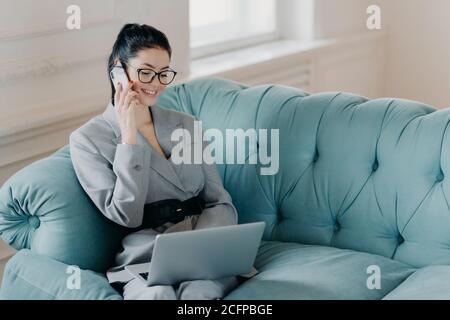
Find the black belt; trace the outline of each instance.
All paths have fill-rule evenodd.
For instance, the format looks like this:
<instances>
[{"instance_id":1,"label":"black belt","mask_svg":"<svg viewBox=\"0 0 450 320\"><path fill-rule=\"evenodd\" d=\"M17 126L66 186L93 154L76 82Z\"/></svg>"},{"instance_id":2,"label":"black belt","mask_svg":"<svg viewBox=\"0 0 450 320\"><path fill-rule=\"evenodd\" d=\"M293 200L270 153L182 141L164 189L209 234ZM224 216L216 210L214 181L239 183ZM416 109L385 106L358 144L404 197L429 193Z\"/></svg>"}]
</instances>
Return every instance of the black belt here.
<instances>
[{"instance_id":1,"label":"black belt","mask_svg":"<svg viewBox=\"0 0 450 320\"><path fill-rule=\"evenodd\" d=\"M149 203L144 205L144 213L143 222L140 228L156 228L168 222L177 223L182 221L187 216L189 216L201 214L205 206L204 199L198 195L183 201L176 199L167 199Z\"/></svg>"}]
</instances>

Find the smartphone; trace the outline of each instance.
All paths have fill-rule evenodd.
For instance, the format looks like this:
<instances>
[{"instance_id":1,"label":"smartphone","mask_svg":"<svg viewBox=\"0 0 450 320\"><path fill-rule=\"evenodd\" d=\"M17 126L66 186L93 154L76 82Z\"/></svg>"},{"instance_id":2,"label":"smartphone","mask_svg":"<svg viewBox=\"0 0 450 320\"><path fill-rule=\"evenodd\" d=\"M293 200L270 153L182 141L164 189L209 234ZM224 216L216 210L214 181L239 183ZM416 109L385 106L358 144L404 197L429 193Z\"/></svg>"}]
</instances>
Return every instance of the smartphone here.
<instances>
[{"instance_id":1,"label":"smartphone","mask_svg":"<svg viewBox=\"0 0 450 320\"><path fill-rule=\"evenodd\" d=\"M127 87L129 80L128 76L125 69L124 69L122 64L119 61L113 68L110 73L110 76L116 90L117 90L117 82L121 83L123 89Z\"/></svg>"}]
</instances>

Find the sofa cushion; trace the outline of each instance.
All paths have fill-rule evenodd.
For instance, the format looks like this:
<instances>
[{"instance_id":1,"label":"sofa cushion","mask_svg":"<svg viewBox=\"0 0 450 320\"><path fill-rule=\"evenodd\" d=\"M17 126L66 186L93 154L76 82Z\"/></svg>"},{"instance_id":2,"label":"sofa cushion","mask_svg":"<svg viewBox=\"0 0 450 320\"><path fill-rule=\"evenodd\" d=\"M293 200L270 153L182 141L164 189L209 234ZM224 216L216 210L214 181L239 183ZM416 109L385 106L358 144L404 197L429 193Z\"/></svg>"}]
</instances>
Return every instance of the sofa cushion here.
<instances>
[{"instance_id":1,"label":"sofa cushion","mask_svg":"<svg viewBox=\"0 0 450 320\"><path fill-rule=\"evenodd\" d=\"M386 296L382 299L389 300L450 300L450 265L436 265L434 266L427 266L415 272L400 285Z\"/></svg>"},{"instance_id":2,"label":"sofa cushion","mask_svg":"<svg viewBox=\"0 0 450 320\"><path fill-rule=\"evenodd\" d=\"M258 254L255 267L259 270L259 274L244 283L225 298L228 299L321 299L326 300L333 299L381 299L406 279L415 269L402 263L380 256L349 250L319 246L277 242L263 242ZM372 284L373 271L370 266L378 266L380 271L380 288L369 289L368 282Z\"/></svg>"},{"instance_id":3,"label":"sofa cushion","mask_svg":"<svg viewBox=\"0 0 450 320\"><path fill-rule=\"evenodd\" d=\"M122 296L110 286L104 275L88 270L80 270L79 290L76 281L72 281L70 277L75 276L78 271L74 271L70 266L55 260L34 253L27 249L23 249L13 256L6 265L0 292L0 299L29 300L27 299L40 300L69 300L122 299Z\"/></svg>"}]
</instances>

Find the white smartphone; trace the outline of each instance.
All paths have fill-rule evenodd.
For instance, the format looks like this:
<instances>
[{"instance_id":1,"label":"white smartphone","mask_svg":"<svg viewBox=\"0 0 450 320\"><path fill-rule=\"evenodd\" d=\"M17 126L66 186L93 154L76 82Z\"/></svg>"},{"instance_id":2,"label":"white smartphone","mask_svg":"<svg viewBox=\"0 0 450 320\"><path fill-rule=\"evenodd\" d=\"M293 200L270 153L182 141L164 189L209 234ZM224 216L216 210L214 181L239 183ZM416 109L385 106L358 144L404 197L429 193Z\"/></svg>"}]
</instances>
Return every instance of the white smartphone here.
<instances>
[{"instance_id":1,"label":"white smartphone","mask_svg":"<svg viewBox=\"0 0 450 320\"><path fill-rule=\"evenodd\" d=\"M125 70L122 66L120 62L114 66L110 73L110 76L115 88L117 91L117 82L121 83L123 89L127 87L129 80Z\"/></svg>"}]
</instances>

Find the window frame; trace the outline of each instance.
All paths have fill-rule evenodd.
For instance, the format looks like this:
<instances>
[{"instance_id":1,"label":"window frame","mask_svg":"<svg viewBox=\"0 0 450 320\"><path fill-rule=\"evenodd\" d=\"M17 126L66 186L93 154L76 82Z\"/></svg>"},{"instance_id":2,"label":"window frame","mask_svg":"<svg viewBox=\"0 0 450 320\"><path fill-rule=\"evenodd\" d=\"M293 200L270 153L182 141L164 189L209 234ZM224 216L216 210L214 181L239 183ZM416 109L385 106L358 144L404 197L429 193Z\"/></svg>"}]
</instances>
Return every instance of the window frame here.
<instances>
[{"instance_id":1,"label":"window frame","mask_svg":"<svg viewBox=\"0 0 450 320\"><path fill-rule=\"evenodd\" d=\"M274 15L275 21L275 30L269 32L265 32L254 35L231 40L222 41L217 43L201 45L194 47L192 47L189 40L190 56L191 60L196 59L202 58L239 49L264 43L280 40L282 33L280 29L280 13L279 2L275 0L275 11ZM189 31L191 30L189 25Z\"/></svg>"}]
</instances>

